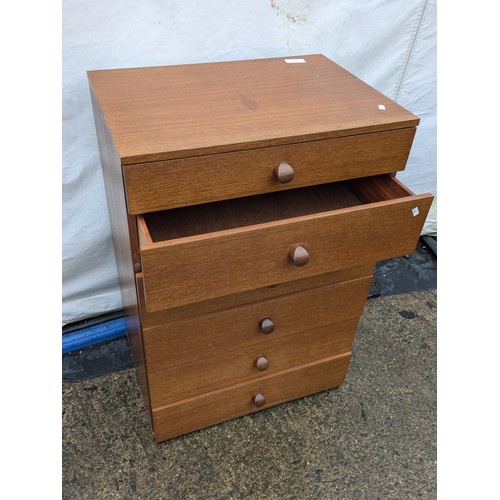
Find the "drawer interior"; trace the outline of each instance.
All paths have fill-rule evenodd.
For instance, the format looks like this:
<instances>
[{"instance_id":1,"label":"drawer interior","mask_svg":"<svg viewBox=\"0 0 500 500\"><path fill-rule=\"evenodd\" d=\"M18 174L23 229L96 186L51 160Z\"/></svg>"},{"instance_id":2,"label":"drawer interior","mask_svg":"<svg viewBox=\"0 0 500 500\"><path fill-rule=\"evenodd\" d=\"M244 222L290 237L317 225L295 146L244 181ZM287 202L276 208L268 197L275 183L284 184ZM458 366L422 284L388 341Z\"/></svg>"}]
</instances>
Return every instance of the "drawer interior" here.
<instances>
[{"instance_id":1,"label":"drawer interior","mask_svg":"<svg viewBox=\"0 0 500 500\"><path fill-rule=\"evenodd\" d=\"M294 189L278 192L234 199L149 213L142 215L153 243L241 227L287 219L399 198L414 195L406 187L389 174Z\"/></svg>"}]
</instances>

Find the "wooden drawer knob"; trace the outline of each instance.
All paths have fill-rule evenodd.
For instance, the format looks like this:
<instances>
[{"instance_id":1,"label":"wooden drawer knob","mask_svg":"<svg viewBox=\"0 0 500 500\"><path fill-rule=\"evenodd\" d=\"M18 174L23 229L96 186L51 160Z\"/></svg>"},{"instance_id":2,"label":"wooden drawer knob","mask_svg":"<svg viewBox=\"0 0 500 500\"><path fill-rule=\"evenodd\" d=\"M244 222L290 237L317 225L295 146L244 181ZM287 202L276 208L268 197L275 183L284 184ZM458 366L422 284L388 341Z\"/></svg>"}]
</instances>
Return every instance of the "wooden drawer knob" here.
<instances>
[{"instance_id":1,"label":"wooden drawer knob","mask_svg":"<svg viewBox=\"0 0 500 500\"><path fill-rule=\"evenodd\" d=\"M269 334L273 332L275 327L274 323L273 322L270 318L263 318L259 323L259 327L262 333L265 334Z\"/></svg>"},{"instance_id":2,"label":"wooden drawer knob","mask_svg":"<svg viewBox=\"0 0 500 500\"><path fill-rule=\"evenodd\" d=\"M287 162L283 162L274 169L274 174L278 181L282 183L288 183L292 181L294 177L294 170Z\"/></svg>"},{"instance_id":3,"label":"wooden drawer knob","mask_svg":"<svg viewBox=\"0 0 500 500\"><path fill-rule=\"evenodd\" d=\"M264 371L269 367L269 363L267 359L263 356L259 356L255 361L255 365L258 371Z\"/></svg>"},{"instance_id":4,"label":"wooden drawer knob","mask_svg":"<svg viewBox=\"0 0 500 500\"><path fill-rule=\"evenodd\" d=\"M292 262L295 266L300 267L306 265L309 261L310 257L308 251L302 246L296 246L291 250L289 255Z\"/></svg>"},{"instance_id":5,"label":"wooden drawer knob","mask_svg":"<svg viewBox=\"0 0 500 500\"><path fill-rule=\"evenodd\" d=\"M257 393L254 397L253 399L254 403L257 407L262 407L266 402L265 397L263 394L259 393Z\"/></svg>"}]
</instances>

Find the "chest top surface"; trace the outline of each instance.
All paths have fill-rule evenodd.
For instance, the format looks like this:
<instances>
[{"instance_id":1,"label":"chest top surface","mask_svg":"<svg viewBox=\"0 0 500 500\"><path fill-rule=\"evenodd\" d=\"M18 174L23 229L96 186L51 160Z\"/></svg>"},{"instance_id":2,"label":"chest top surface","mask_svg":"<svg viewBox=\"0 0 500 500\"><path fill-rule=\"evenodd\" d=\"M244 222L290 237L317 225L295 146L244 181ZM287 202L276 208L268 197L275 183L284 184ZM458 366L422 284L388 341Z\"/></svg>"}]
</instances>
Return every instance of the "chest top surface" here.
<instances>
[{"instance_id":1,"label":"chest top surface","mask_svg":"<svg viewBox=\"0 0 500 500\"><path fill-rule=\"evenodd\" d=\"M138 68L88 71L88 76L92 90L101 108L123 164L129 164L269 146L415 126L420 121L417 117L324 56L312 55L226 62ZM304 62L286 62L303 58Z\"/></svg>"}]
</instances>

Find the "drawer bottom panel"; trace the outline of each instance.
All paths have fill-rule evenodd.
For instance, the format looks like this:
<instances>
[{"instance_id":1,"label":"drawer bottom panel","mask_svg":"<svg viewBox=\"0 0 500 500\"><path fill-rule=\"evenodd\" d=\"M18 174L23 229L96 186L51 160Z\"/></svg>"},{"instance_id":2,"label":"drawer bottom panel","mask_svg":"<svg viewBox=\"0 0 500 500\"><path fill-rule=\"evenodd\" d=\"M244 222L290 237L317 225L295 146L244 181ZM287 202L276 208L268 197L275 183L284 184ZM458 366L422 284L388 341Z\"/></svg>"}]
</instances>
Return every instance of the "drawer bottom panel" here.
<instances>
[{"instance_id":1,"label":"drawer bottom panel","mask_svg":"<svg viewBox=\"0 0 500 500\"><path fill-rule=\"evenodd\" d=\"M153 409L152 416L155 440L159 442L231 419L268 408L282 403L328 389L342 385L346 375L351 357L351 351L342 355L335 356L270 375L251 382L242 383L222 389ZM254 397L258 394L264 395L265 400L264 404L258 408L254 402Z\"/></svg>"}]
</instances>

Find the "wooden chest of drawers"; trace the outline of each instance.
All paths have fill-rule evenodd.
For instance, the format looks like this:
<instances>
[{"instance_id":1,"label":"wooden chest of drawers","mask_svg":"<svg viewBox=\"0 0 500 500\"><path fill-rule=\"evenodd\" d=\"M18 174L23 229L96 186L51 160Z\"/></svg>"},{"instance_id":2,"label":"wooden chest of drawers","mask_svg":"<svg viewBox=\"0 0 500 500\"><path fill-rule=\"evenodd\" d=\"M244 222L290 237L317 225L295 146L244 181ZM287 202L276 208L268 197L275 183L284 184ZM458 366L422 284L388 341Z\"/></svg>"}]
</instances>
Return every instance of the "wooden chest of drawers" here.
<instances>
[{"instance_id":1,"label":"wooden chest of drawers","mask_svg":"<svg viewBox=\"0 0 500 500\"><path fill-rule=\"evenodd\" d=\"M156 441L160 441L242 415L341 385L346 375L358 321L362 312L376 261L413 252L433 196L414 194L396 179L395 173L404 169L419 119L320 54L299 58L283 58L190 65L92 71L88 74L129 340Z\"/></svg>"}]
</instances>

